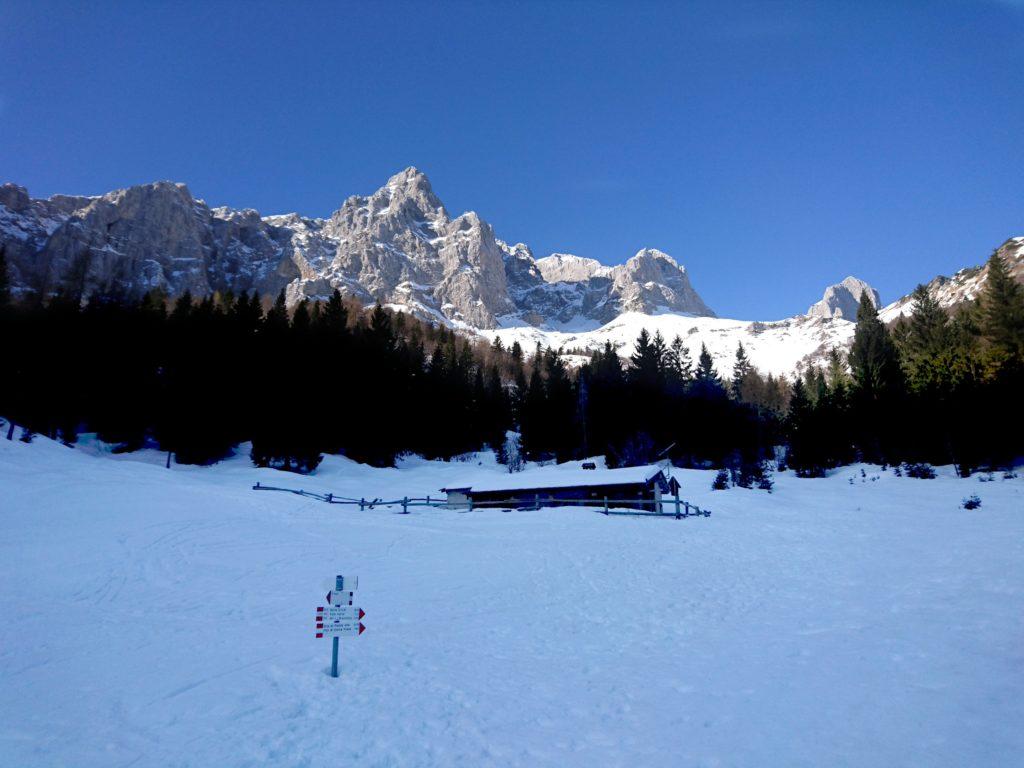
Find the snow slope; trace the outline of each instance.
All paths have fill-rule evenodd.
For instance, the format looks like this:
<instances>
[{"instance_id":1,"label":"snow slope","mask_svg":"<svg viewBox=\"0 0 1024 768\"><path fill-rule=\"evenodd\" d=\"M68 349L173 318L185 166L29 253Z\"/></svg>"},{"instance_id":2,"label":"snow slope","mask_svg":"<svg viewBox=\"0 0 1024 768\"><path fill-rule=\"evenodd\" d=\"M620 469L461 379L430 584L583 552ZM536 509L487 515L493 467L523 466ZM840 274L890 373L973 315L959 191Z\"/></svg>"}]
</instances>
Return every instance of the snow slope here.
<instances>
[{"instance_id":1,"label":"snow slope","mask_svg":"<svg viewBox=\"0 0 1024 768\"><path fill-rule=\"evenodd\" d=\"M254 480L358 496L416 494L500 472L494 465L407 463L399 469L375 470L329 457L316 477L302 478L251 468L241 457L209 469L163 468L156 455L95 456L38 439L31 445L0 441L0 761L4 766L825 766L1017 766L1024 761L1024 481L921 480L849 469L821 481L779 476L776 493L709 490L712 472L679 472L685 495L714 514L684 521L605 516L581 509L459 513L434 509L403 516L381 508L361 513L291 495L250 491ZM337 572L358 575L367 633L343 645L341 679L328 677L329 645L312 637L312 608L322 603L324 579ZM958 502L971 491L981 495L983 508L965 513Z\"/></svg>"},{"instance_id":2,"label":"snow slope","mask_svg":"<svg viewBox=\"0 0 1024 768\"><path fill-rule=\"evenodd\" d=\"M547 330L521 325L477 332L488 339L500 338L506 347L518 341L529 354L538 342L544 347L592 350L600 348L610 341L623 357L632 354L636 338L644 327L652 335L660 331L669 344L676 335L681 336L695 364L704 342L714 359L716 368L722 375L730 377L738 344L742 343L750 360L763 373L791 376L795 370L810 363L821 363L832 347L847 348L852 339L856 324L841 318L816 318L801 316L773 322L762 322L682 315L673 313L655 314L625 313L606 325L579 332Z\"/></svg>"}]
</instances>

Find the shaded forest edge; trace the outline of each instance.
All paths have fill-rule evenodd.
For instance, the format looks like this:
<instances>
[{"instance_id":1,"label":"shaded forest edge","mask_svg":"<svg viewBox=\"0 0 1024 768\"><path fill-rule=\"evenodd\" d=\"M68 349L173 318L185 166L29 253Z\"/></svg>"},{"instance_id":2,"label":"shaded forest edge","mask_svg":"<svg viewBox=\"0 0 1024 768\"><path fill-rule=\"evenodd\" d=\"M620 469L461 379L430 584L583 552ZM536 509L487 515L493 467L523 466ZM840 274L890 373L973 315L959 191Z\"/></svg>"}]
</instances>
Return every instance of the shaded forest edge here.
<instances>
[{"instance_id":1,"label":"shaded forest edge","mask_svg":"<svg viewBox=\"0 0 1024 768\"><path fill-rule=\"evenodd\" d=\"M679 466L724 466L756 475L765 462L787 465L803 476L819 476L832 467L852 462L954 464L960 473L1013 465L1022 455L1024 371L1024 289L1011 278L1001 257L993 253L982 295L950 316L921 285L913 294L913 314L888 329L869 300L861 301L851 351L832 350L824 368L813 367L791 380L758 373L739 346L732 371L716 371L707 352L642 332L632 355L624 361L609 344L577 370L568 369L556 350L482 343L379 306L369 311L336 293L327 301L305 301L289 312L282 294L272 303L253 295L181 296L172 302L155 293L133 303L111 295L12 301L0 253L0 416L7 422L2 437L30 440L36 432L72 445L80 432L93 432L122 451L156 446L180 463L209 464L231 454L238 444L251 441L255 464L302 472L314 470L325 452L380 466L390 465L403 452L446 459L491 446L503 461L573 459L604 453L613 467L670 458ZM509 430L521 434L519 443L505 439Z\"/></svg>"}]
</instances>

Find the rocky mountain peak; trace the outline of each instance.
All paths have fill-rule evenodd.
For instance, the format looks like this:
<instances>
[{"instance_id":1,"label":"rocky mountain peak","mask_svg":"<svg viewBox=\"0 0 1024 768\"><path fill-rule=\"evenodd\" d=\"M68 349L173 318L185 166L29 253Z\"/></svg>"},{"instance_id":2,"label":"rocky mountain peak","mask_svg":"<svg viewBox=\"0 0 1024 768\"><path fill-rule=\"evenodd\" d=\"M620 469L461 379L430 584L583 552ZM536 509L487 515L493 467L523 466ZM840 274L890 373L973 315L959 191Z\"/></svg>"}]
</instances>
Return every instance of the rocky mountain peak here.
<instances>
[{"instance_id":1,"label":"rocky mountain peak","mask_svg":"<svg viewBox=\"0 0 1024 768\"><path fill-rule=\"evenodd\" d=\"M857 310L863 294L867 294L876 308L880 307L880 296L876 290L864 281L852 276L848 276L839 283L827 287L821 300L810 307L806 316L823 319L839 318L851 321L856 321Z\"/></svg>"},{"instance_id":2,"label":"rocky mountain peak","mask_svg":"<svg viewBox=\"0 0 1024 768\"><path fill-rule=\"evenodd\" d=\"M631 258L627 260L626 265L633 265L634 268L643 268L649 265L657 265L666 267L677 270L685 271L685 268L679 265L671 256L657 249L651 248L642 248L635 253ZM664 266L659 263L664 261Z\"/></svg>"},{"instance_id":3,"label":"rocky mountain peak","mask_svg":"<svg viewBox=\"0 0 1024 768\"><path fill-rule=\"evenodd\" d=\"M200 296L215 290L275 295L284 288L289 303L328 296L335 288L364 302L377 301L455 325L486 329L505 321L566 327L606 323L624 311L712 314L691 286L685 270L660 250L643 249L621 266L607 267L592 259L558 253L538 262L525 244L510 246L496 238L492 226L472 210L451 219L424 173L412 166L398 173L372 194L351 196L326 220L291 214L262 217L254 209L211 208L193 197L185 185L162 181L118 190L96 198L54 197L48 201L32 200L24 189L10 184L0 189L0 244L6 251L16 289L51 293L63 287L86 297L96 292L116 291L138 296L155 287L174 297L187 290Z\"/></svg>"},{"instance_id":4,"label":"rocky mountain peak","mask_svg":"<svg viewBox=\"0 0 1024 768\"><path fill-rule=\"evenodd\" d=\"M26 188L12 183L6 183L0 186L0 205L3 205L11 211L16 213L20 213L27 209L31 202Z\"/></svg>"}]
</instances>

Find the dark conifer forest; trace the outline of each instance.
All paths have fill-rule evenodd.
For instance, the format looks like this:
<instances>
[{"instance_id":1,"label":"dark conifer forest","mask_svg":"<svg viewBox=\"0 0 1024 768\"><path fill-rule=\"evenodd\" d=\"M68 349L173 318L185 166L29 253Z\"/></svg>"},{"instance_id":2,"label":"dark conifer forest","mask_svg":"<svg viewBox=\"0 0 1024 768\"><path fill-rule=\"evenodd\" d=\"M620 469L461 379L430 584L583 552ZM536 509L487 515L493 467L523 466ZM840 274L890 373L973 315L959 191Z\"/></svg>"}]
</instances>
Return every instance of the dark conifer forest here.
<instances>
[{"instance_id":1,"label":"dark conifer forest","mask_svg":"<svg viewBox=\"0 0 1024 768\"><path fill-rule=\"evenodd\" d=\"M994 254L983 295L951 315L938 306L922 285L914 293L914 314L887 328L869 300L862 301L850 353L832 350L825 366L808 368L792 381L758 373L739 346L732 370L716 370L707 351L642 332L628 360L608 344L577 370L569 369L556 350L472 342L446 329L377 307L366 309L335 294L323 302L303 302L289 312L283 293L273 301L253 295L181 296L171 302L154 293L134 303L117 296L12 298L0 254L0 416L6 420L3 438L29 440L36 432L73 445L80 432L93 432L122 451L157 447L178 463L209 464L250 443L255 464L300 472L313 471L324 454L340 454L378 466L390 465L403 452L444 459L488 447L504 455L507 430L518 431L525 458L566 460L604 453L612 465L631 465L668 458L683 466L757 467L769 459L809 477L850 462L955 464L960 472L1010 465L1024 453L1024 291Z\"/></svg>"}]
</instances>

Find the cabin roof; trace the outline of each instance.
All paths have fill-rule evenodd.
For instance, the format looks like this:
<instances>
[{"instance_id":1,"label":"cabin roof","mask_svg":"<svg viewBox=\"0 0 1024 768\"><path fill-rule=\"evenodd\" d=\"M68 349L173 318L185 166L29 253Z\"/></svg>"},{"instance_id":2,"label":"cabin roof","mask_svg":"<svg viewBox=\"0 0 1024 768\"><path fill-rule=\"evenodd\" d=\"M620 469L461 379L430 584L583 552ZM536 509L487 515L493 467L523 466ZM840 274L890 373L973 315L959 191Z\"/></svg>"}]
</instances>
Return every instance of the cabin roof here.
<instances>
[{"instance_id":1,"label":"cabin roof","mask_svg":"<svg viewBox=\"0 0 1024 768\"><path fill-rule=\"evenodd\" d=\"M476 482L442 488L442 492L461 491L476 493L502 491L535 490L580 487L594 487L639 484L646 484L664 472L658 465L652 465L612 469L583 470L577 465L572 466L548 466L481 480Z\"/></svg>"}]
</instances>

